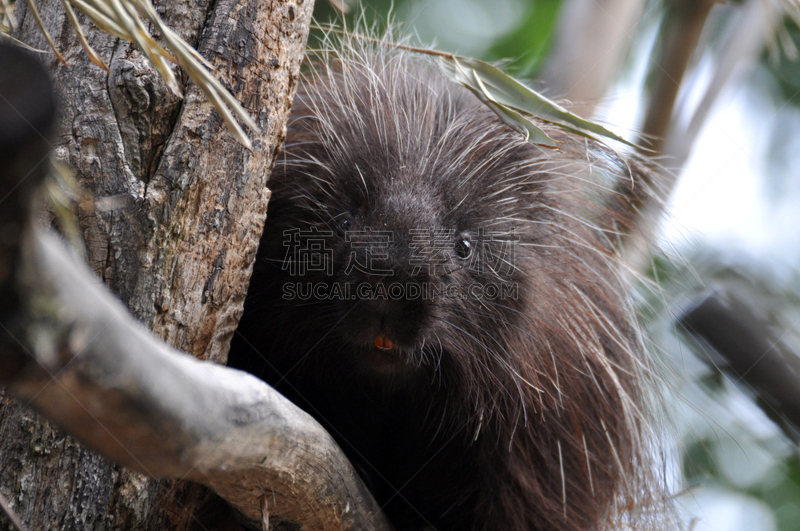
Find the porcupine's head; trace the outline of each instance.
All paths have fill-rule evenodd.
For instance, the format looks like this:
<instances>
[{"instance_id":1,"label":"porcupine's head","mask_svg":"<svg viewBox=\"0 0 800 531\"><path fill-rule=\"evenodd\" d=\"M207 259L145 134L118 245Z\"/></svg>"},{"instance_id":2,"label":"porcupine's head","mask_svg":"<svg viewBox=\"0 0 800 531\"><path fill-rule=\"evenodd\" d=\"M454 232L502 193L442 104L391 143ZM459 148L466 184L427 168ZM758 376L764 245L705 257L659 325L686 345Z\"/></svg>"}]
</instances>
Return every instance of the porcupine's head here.
<instances>
[{"instance_id":1,"label":"porcupine's head","mask_svg":"<svg viewBox=\"0 0 800 531\"><path fill-rule=\"evenodd\" d=\"M474 514L514 524L518 529L600 529L620 521L633 522L639 498L645 495L646 460L640 410L641 346L608 239L611 215L596 203L603 186L615 178L628 179L630 166L601 144L549 127L547 132L561 143L557 151L529 144L466 90L450 81L428 61L395 49L350 41L323 62L314 63L299 88L285 144L269 184L273 194L257 264L269 279L248 296L266 309L265 330L275 348L293 352L283 370L313 370L350 383L354 377L389 394L411 390L422 399L438 400L446 430L462 432L467 444L479 444L485 461L497 464L482 480Z\"/></svg>"}]
</instances>

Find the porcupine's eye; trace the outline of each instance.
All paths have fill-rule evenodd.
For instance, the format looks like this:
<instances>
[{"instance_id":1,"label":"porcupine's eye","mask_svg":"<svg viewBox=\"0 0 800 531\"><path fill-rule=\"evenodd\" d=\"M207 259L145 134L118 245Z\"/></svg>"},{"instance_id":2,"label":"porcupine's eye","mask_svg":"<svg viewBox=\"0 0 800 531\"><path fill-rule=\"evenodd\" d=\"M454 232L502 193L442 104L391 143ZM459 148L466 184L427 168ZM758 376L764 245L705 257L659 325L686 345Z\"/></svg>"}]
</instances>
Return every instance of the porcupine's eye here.
<instances>
[{"instance_id":1,"label":"porcupine's eye","mask_svg":"<svg viewBox=\"0 0 800 531\"><path fill-rule=\"evenodd\" d=\"M347 215L343 215L338 221L339 226L343 232L347 233L348 229L349 231L351 226L351 221Z\"/></svg>"},{"instance_id":2,"label":"porcupine's eye","mask_svg":"<svg viewBox=\"0 0 800 531\"><path fill-rule=\"evenodd\" d=\"M465 260L471 257L473 250L473 246L470 240L468 235L462 234L459 240L455 246L455 250L457 255L460 259Z\"/></svg>"}]
</instances>

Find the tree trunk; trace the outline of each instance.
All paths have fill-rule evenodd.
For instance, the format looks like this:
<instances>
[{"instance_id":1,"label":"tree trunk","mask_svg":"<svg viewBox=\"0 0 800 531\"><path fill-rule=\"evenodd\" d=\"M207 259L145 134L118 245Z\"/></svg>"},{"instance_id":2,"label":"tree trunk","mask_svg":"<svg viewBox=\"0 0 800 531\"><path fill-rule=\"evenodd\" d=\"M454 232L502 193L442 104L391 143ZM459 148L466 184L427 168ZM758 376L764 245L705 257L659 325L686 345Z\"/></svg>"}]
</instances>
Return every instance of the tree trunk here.
<instances>
[{"instance_id":1,"label":"tree trunk","mask_svg":"<svg viewBox=\"0 0 800 531\"><path fill-rule=\"evenodd\" d=\"M309 0L252 0L184 3L156 2L156 8L167 23L217 67L216 73L256 120L263 133L252 135L253 153L236 143L201 92L180 73L184 94L182 101L171 93L135 46L99 32L80 14L90 42L111 69L109 74L88 61L57 0L37 1L42 17L68 64L60 64L51 52L46 57L62 102L55 146L56 158L69 164L95 201L80 208L79 219L87 242L90 264L130 308L131 312L172 346L201 358L224 363L230 339L239 319L269 195L265 183L281 140L305 45L313 2ZM189 529L193 512L206 493L188 482L158 481L120 468L61 433L17 401L4 395L0 416L0 489L29 529ZM42 50L48 46L24 3L17 2L18 38Z\"/></svg>"}]
</instances>

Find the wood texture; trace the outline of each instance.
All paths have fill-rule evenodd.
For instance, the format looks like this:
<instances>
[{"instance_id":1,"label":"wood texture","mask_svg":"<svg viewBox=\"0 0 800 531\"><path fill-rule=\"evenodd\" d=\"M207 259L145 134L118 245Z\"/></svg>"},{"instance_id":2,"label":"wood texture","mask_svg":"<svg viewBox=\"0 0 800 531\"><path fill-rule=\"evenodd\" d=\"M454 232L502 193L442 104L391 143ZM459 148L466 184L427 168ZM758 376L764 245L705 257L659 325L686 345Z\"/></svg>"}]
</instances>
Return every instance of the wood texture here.
<instances>
[{"instance_id":1,"label":"wood texture","mask_svg":"<svg viewBox=\"0 0 800 531\"><path fill-rule=\"evenodd\" d=\"M268 194L264 184L283 136L286 118L307 35L312 0L156 2L161 17L214 64L221 79L254 117L264 133L253 137L255 149L251 153L236 143L198 89L181 75L185 97L181 100L171 94L146 60L132 45L101 33L79 14L91 43L111 69L110 75L88 61L57 0L36 2L48 28L69 64L61 65L50 52L45 57L62 102L54 150L57 158L75 168L80 182L97 200L79 213L93 269L115 290L136 317L175 347L204 359L223 362L239 317L258 237L265 217ZM0 419L0 487L30 529L187 529L199 494L194 488L151 479L119 469L45 423L25 405L4 396ZM38 48L46 49L44 38L23 3L18 3L16 37Z\"/></svg>"}]
</instances>

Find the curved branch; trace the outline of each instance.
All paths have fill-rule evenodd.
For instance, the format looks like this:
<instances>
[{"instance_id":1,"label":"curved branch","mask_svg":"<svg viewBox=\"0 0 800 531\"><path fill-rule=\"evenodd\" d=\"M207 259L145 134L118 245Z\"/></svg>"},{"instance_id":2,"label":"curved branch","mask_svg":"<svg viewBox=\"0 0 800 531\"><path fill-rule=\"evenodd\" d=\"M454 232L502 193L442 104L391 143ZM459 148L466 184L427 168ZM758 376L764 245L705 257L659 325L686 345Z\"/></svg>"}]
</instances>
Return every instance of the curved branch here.
<instances>
[{"instance_id":1,"label":"curved branch","mask_svg":"<svg viewBox=\"0 0 800 531\"><path fill-rule=\"evenodd\" d=\"M22 310L27 319L11 333L19 342L16 349L8 343L0 352L26 350L37 362L25 365L10 381L10 389L77 438L118 463L154 477L189 479L205 484L236 508L251 526L261 521L263 497L267 504L271 521L301 523L311 529L386 529L380 510L331 436L309 416L263 382L247 373L206 362L174 350L144 328L88 269L76 263L56 236L34 230L26 236L20 271Z\"/></svg>"}]
</instances>

